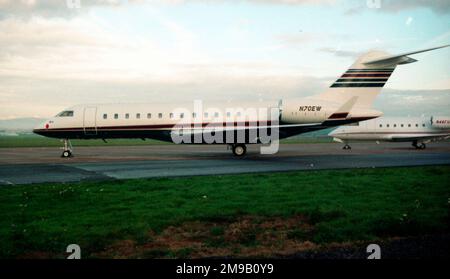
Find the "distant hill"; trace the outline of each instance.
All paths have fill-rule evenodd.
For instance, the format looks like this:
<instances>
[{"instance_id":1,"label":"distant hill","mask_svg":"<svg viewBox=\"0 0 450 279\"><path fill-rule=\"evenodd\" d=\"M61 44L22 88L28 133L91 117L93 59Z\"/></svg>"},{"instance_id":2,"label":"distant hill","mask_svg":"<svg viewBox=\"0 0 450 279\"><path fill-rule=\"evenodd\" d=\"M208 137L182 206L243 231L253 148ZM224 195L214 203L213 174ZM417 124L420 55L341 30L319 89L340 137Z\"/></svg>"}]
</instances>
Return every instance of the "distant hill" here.
<instances>
[{"instance_id":1,"label":"distant hill","mask_svg":"<svg viewBox=\"0 0 450 279\"><path fill-rule=\"evenodd\" d=\"M10 132L31 132L33 128L43 121L45 121L45 119L37 118L15 118L17 119L12 119L0 120L0 130Z\"/></svg>"}]
</instances>

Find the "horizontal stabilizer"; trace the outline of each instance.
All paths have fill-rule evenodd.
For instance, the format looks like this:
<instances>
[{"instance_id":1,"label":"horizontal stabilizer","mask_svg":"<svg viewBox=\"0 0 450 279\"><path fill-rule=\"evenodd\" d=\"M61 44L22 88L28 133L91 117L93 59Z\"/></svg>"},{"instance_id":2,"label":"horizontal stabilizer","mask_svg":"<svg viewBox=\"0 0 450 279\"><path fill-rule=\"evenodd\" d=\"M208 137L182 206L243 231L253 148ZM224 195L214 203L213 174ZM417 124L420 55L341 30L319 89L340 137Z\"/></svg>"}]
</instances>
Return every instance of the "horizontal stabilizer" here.
<instances>
[{"instance_id":1,"label":"horizontal stabilizer","mask_svg":"<svg viewBox=\"0 0 450 279\"><path fill-rule=\"evenodd\" d=\"M450 45L446 45L444 46L443 46L417 51L401 54L399 55L387 56L372 60L364 62L364 65L377 67L378 66L383 66L383 67L400 65L405 64L416 62L418 60L408 57L408 55L411 55L425 52L450 46Z\"/></svg>"}]
</instances>

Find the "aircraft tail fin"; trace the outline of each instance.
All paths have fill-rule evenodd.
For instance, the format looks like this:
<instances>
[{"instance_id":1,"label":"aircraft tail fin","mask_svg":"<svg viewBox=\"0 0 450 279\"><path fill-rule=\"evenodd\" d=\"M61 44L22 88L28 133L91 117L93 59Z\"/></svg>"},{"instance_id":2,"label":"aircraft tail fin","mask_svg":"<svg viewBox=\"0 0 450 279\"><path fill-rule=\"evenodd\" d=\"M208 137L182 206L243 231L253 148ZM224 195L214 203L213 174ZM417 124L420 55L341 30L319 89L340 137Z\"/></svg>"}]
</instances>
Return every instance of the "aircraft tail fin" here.
<instances>
[{"instance_id":1,"label":"aircraft tail fin","mask_svg":"<svg viewBox=\"0 0 450 279\"><path fill-rule=\"evenodd\" d=\"M433 50L450 46L450 45L444 46L396 55L391 55L382 51L371 51L359 57L346 72L342 75L332 84L328 90L321 94L313 97L323 100L339 103L345 102L353 97L358 97L355 106L359 108L370 108L375 99L389 79L398 65L402 65L418 61L407 56Z\"/></svg>"}]
</instances>

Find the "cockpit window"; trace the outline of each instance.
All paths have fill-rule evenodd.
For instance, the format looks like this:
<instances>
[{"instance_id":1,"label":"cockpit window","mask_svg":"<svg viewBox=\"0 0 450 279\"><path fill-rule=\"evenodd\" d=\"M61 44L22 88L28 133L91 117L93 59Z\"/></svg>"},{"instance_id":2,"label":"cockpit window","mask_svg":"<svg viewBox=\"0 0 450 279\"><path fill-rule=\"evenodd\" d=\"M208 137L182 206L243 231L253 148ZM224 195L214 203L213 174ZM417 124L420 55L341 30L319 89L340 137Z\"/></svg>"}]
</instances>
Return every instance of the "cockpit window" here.
<instances>
[{"instance_id":1,"label":"cockpit window","mask_svg":"<svg viewBox=\"0 0 450 279\"><path fill-rule=\"evenodd\" d=\"M60 113L56 116L59 117L73 117L74 113L73 111L64 111Z\"/></svg>"}]
</instances>

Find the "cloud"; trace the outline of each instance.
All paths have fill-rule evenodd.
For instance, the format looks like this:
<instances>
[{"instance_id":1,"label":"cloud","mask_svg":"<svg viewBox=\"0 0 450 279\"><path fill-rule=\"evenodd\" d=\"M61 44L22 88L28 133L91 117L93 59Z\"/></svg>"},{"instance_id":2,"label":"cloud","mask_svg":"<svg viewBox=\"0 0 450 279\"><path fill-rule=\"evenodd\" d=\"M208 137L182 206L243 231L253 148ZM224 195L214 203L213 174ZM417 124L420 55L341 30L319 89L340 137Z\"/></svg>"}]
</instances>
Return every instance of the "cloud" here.
<instances>
[{"instance_id":1,"label":"cloud","mask_svg":"<svg viewBox=\"0 0 450 279\"><path fill-rule=\"evenodd\" d=\"M48 80L37 78L24 78L0 77L0 98L9 101L0 103L0 119L32 116L45 118L53 115L67 107L82 103L163 103L192 104L193 100L200 99L210 103L228 103L240 106L247 105L251 106L260 101L276 104L279 99L302 97L318 93L327 86L322 79L298 75L277 75L273 74L261 75L250 74L246 75L220 74L207 74L209 69L197 69L197 72L189 70L190 76L183 79L172 79L124 80L103 80L78 80L66 79Z\"/></svg>"},{"instance_id":2,"label":"cloud","mask_svg":"<svg viewBox=\"0 0 450 279\"><path fill-rule=\"evenodd\" d=\"M276 99L308 96L324 90L336 77L322 78L301 75L302 71L311 75L329 75L331 62L327 58L329 64L313 63L292 59L292 64L277 58L281 51L271 51L288 47L297 49L307 44L308 51L300 57L314 58L317 46L325 40L335 39L332 34L307 33L279 34L265 46L244 45L240 39L247 38L249 19L239 19L231 29L237 39L228 48L246 48L229 54L218 53L205 45L200 44L197 36L201 35L152 7L148 7L149 18L164 36L149 32L135 36L125 28L118 29L106 19L97 17L83 11L96 7L123 7L125 3L136 3L140 1L82 1L81 11L65 8L65 0L52 1L26 0L14 1L0 0L0 17L4 16L0 23L0 99L7 101L0 102L0 118L35 116L44 117L50 116L67 106L79 103L120 102L188 101L197 98L221 100L235 100ZM409 109L402 105L402 99L416 107L420 100L434 94L393 92L391 99L383 104L395 112L404 112ZM323 48L318 50L342 57L353 58L360 53L341 50L338 45L337 49ZM241 0L256 3L294 5L317 3L312 1L287 1ZM355 48L343 33L339 43L352 49L360 49L374 43L368 42ZM449 102L445 94L434 100L440 107ZM442 86L434 88L448 88L448 80L443 77ZM258 55L242 55L259 51ZM318 1L323 4L335 1ZM192 2L185 0L177 3ZM330 45L327 40L323 45Z\"/></svg>"},{"instance_id":3,"label":"cloud","mask_svg":"<svg viewBox=\"0 0 450 279\"><path fill-rule=\"evenodd\" d=\"M387 88L383 90L376 100L374 106L377 109L383 111L385 116L420 116L424 114L429 116L436 115L448 115L448 104L450 104L450 89L444 90L396 90Z\"/></svg>"},{"instance_id":4,"label":"cloud","mask_svg":"<svg viewBox=\"0 0 450 279\"><path fill-rule=\"evenodd\" d=\"M440 14L446 14L450 12L450 1L446 0L435 0L431 1L427 0L409 0L405 1L391 0L383 0L381 7L382 11L395 12L419 8L429 8L434 12Z\"/></svg>"},{"instance_id":5,"label":"cloud","mask_svg":"<svg viewBox=\"0 0 450 279\"><path fill-rule=\"evenodd\" d=\"M333 4L337 2L336 0L243 0L241 1L247 2L263 4L282 4L295 5L314 4L319 4L317 5L326 4Z\"/></svg>"},{"instance_id":6,"label":"cloud","mask_svg":"<svg viewBox=\"0 0 450 279\"><path fill-rule=\"evenodd\" d=\"M80 103L126 102L186 101L198 98L220 100L252 100L261 98L276 100L286 96L300 96L299 87L305 93L311 94L324 87L323 80L301 76L299 71L280 64L242 59L222 59L218 57L209 58L206 50L195 46L195 38L190 30L162 15L154 15L154 19L159 21L161 28L167 32L173 34L174 43L161 45L159 41L149 36L143 37L131 37L126 31L120 32L106 28L90 17L70 18L54 18L34 17L24 20L17 18L10 18L0 21L0 64L0 99L8 101L0 102L0 118L25 117L30 116L49 117L65 107Z\"/></svg>"},{"instance_id":7,"label":"cloud","mask_svg":"<svg viewBox=\"0 0 450 279\"><path fill-rule=\"evenodd\" d=\"M33 16L50 17L73 17L85 12L94 7L111 7L123 5L127 1L120 0L0 0L0 19L10 17L28 18ZM133 3L137 1L129 1L127 2ZM81 4L78 7L77 3Z\"/></svg>"},{"instance_id":8,"label":"cloud","mask_svg":"<svg viewBox=\"0 0 450 279\"><path fill-rule=\"evenodd\" d=\"M303 33L293 34L281 34L276 36L276 38L281 44L293 47L303 46L304 44L309 43L317 39L320 39L320 35L317 33L311 33L301 32Z\"/></svg>"},{"instance_id":9,"label":"cloud","mask_svg":"<svg viewBox=\"0 0 450 279\"><path fill-rule=\"evenodd\" d=\"M176 69L171 69L171 64L178 63L188 63L197 60L201 61L205 58L200 51L196 51L190 32L168 18L155 18L166 32L173 35L170 39L174 42L168 47L149 35L138 37L129 36L126 31L110 30L89 17L68 19L62 18L51 18L33 17L26 21L15 18L10 18L0 22L0 61L2 65L0 72L0 76L21 77L32 77L52 80L64 78L83 80L94 80L137 79L149 76L162 78L172 75L176 75Z\"/></svg>"},{"instance_id":10,"label":"cloud","mask_svg":"<svg viewBox=\"0 0 450 279\"><path fill-rule=\"evenodd\" d=\"M319 49L320 51L333 54L338 57L351 58L355 59L361 55L362 55L362 52L350 51L343 50L335 48L328 48L324 47L326 48L321 48Z\"/></svg>"},{"instance_id":11,"label":"cloud","mask_svg":"<svg viewBox=\"0 0 450 279\"><path fill-rule=\"evenodd\" d=\"M411 10L421 8L429 9L437 14L446 14L450 13L450 1L446 0L435 0L431 1L427 0L409 0L405 1L393 0L370 0L363 4L359 4L347 10L346 14L350 15L359 14L362 12L371 10L376 12L380 12L395 13L407 10ZM370 2L374 4L366 4Z\"/></svg>"},{"instance_id":12,"label":"cloud","mask_svg":"<svg viewBox=\"0 0 450 279\"><path fill-rule=\"evenodd\" d=\"M276 103L278 99L288 100L294 98L299 98L317 94L326 89L333 78L320 78L297 75L256 75L238 76L218 74L203 75L208 70L197 69L197 73L184 80L177 79L173 80L109 81L59 79L50 81L33 78L0 78L0 98L9 100L0 104L0 119L5 119L31 116L45 118L53 115L67 107L81 103L102 103L106 102L127 103L156 103L175 102L179 104L191 104L192 100L198 99L235 105L253 105L260 100L264 102ZM387 116L397 116L444 115L448 114L448 105L450 101L450 90L396 90L385 88L377 98L375 104L375 109L382 111Z\"/></svg>"},{"instance_id":13,"label":"cloud","mask_svg":"<svg viewBox=\"0 0 450 279\"><path fill-rule=\"evenodd\" d=\"M310 4L314 5L329 4L333 4L340 1L338 0L232 0L233 3L245 2L257 4L268 4L291 5L301 5ZM155 3L174 4L178 4L195 3L197 2L214 4L219 3L226 3L232 1L224 0L147 0L147 2ZM142 1L145 2L145 0Z\"/></svg>"}]
</instances>

